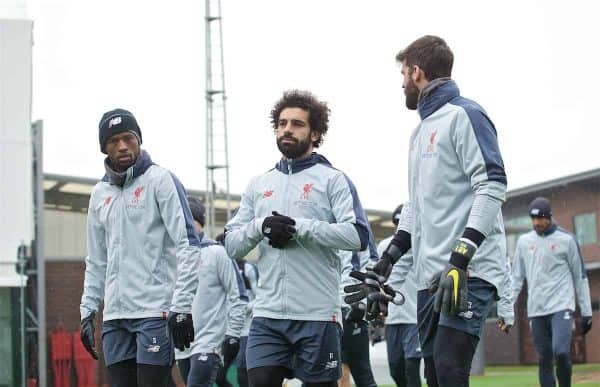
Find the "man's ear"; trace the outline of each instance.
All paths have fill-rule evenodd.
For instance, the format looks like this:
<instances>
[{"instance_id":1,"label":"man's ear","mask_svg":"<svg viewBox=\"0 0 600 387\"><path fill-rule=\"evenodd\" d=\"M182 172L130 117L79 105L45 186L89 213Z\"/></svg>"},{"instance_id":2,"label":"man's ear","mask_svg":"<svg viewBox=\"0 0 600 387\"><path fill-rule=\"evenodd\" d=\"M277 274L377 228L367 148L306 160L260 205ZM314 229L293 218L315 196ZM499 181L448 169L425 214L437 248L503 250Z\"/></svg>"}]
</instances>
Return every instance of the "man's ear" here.
<instances>
[{"instance_id":1,"label":"man's ear","mask_svg":"<svg viewBox=\"0 0 600 387\"><path fill-rule=\"evenodd\" d=\"M311 142L314 143L319 141L321 137L321 133L313 130L311 130L310 134L311 138Z\"/></svg>"}]
</instances>

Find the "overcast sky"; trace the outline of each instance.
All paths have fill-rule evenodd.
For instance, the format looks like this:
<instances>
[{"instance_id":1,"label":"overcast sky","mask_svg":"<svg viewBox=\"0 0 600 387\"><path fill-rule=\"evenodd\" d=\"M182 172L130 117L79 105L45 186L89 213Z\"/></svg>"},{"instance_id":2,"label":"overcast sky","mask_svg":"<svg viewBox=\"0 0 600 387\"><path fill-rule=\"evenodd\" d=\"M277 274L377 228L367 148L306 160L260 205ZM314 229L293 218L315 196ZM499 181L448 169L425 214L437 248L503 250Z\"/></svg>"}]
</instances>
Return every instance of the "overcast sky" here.
<instances>
[{"instance_id":1,"label":"overcast sky","mask_svg":"<svg viewBox=\"0 0 600 387\"><path fill-rule=\"evenodd\" d=\"M394 60L397 51L424 34L443 36L456 55L453 76L465 97L479 101L495 123L511 189L600 166L598 110L600 79L595 73L600 66L597 38L600 34L595 1L426 1L276 0L266 1L223 0L223 24L228 108L231 192L241 194L250 178L271 168L280 157L269 122L269 110L285 88L309 89L328 102L332 110L330 130L320 151L355 182L365 208L390 210L407 198L407 156L409 135L419 120L416 112L405 110L400 71ZM99 151L97 125L102 112L119 106L133 111L142 129L144 146L157 163L172 170L188 188L205 189L204 20L204 1L54 0L29 0L29 15L34 21L33 118L45 120L45 172L101 178L103 156Z\"/></svg>"}]
</instances>

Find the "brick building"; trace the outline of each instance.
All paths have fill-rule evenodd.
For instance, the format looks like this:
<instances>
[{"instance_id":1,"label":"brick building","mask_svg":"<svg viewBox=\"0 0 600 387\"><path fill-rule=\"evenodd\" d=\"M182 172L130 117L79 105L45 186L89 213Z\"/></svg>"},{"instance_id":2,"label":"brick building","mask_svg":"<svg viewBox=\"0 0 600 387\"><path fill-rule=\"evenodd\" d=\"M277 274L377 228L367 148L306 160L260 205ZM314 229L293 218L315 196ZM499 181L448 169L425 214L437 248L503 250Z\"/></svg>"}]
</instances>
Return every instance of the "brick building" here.
<instances>
[{"instance_id":1,"label":"brick building","mask_svg":"<svg viewBox=\"0 0 600 387\"><path fill-rule=\"evenodd\" d=\"M507 196L507 200L503 207L504 222L507 234L507 250L512 259L518 236L531 230L531 222L527 210L529 204L535 197L542 196L551 200L555 222L574 234L580 245L590 286L593 314L593 329L584 337L575 333L572 348L573 362L600 362L600 313L598 312L600 300L600 247L598 234L600 207L600 169L596 169L510 191ZM526 292L524 288L516 304L516 325L508 336L501 334L495 326L495 319L490 319L486 328L486 359L489 364L529 364L537 362L537 356L533 347L532 339L528 323L526 307Z\"/></svg>"}]
</instances>

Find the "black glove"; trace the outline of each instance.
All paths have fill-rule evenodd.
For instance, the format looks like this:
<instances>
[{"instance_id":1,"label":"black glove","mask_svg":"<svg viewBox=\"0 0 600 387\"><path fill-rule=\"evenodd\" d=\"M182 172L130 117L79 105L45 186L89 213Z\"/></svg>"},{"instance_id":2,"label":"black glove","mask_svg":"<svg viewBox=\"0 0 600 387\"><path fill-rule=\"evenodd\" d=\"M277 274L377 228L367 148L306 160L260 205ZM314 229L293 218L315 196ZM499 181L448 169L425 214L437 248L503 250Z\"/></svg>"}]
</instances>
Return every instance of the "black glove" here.
<instances>
[{"instance_id":1,"label":"black glove","mask_svg":"<svg viewBox=\"0 0 600 387\"><path fill-rule=\"evenodd\" d=\"M452 252L448 265L442 272L440 276L439 285L435 295L434 306L434 311L450 316L454 316L467 310L467 299L468 295L467 280L467 267L470 260L475 253L476 247L469 243L462 240L458 240Z\"/></svg>"},{"instance_id":2,"label":"black glove","mask_svg":"<svg viewBox=\"0 0 600 387\"><path fill-rule=\"evenodd\" d=\"M295 223L294 219L284 215L281 215L275 211L273 211L271 216L265 218L262 225L262 231L263 235L269 238L269 245L275 248L283 248L292 238L296 231L294 227Z\"/></svg>"},{"instance_id":3,"label":"black glove","mask_svg":"<svg viewBox=\"0 0 600 387\"><path fill-rule=\"evenodd\" d=\"M182 351L190 347L191 343L194 339L194 329L192 315L187 313L181 313L169 312L168 320L167 322L169 334L173 343L174 347Z\"/></svg>"},{"instance_id":4,"label":"black glove","mask_svg":"<svg viewBox=\"0 0 600 387\"><path fill-rule=\"evenodd\" d=\"M237 337L226 335L224 340L222 344L222 349L223 359L225 364L230 364L236 357L239 351L240 347L240 341L239 337Z\"/></svg>"},{"instance_id":5,"label":"black glove","mask_svg":"<svg viewBox=\"0 0 600 387\"><path fill-rule=\"evenodd\" d=\"M582 335L586 335L590 330L592 326L592 319L591 315L586 317L582 316L581 319L579 329Z\"/></svg>"},{"instance_id":6,"label":"black glove","mask_svg":"<svg viewBox=\"0 0 600 387\"><path fill-rule=\"evenodd\" d=\"M373 268L372 271L380 277L378 279L381 284L385 283L389 277L392 271L393 265L392 261L392 257L388 254L384 252L381 257Z\"/></svg>"},{"instance_id":7,"label":"black glove","mask_svg":"<svg viewBox=\"0 0 600 387\"><path fill-rule=\"evenodd\" d=\"M393 302L399 305L403 304L405 300L403 295L399 292L394 291L389 285L381 285L379 281L379 276L368 268L366 273L358 271L352 271L349 276L360 281L362 283L345 286L344 291L350 294L344 298L345 302L351 305L367 297L366 319L370 321L381 315L387 317L388 303Z\"/></svg>"},{"instance_id":8,"label":"black glove","mask_svg":"<svg viewBox=\"0 0 600 387\"><path fill-rule=\"evenodd\" d=\"M361 302L358 302L350 305L350 309L345 318L344 322L349 323L357 323L361 321L362 321L365 316L366 311L366 307L365 303Z\"/></svg>"},{"instance_id":9,"label":"black glove","mask_svg":"<svg viewBox=\"0 0 600 387\"><path fill-rule=\"evenodd\" d=\"M96 360L98 360L98 354L95 348L95 330L94 323L95 313L93 312L81 321L81 330L80 335L83 345L89 354Z\"/></svg>"}]
</instances>

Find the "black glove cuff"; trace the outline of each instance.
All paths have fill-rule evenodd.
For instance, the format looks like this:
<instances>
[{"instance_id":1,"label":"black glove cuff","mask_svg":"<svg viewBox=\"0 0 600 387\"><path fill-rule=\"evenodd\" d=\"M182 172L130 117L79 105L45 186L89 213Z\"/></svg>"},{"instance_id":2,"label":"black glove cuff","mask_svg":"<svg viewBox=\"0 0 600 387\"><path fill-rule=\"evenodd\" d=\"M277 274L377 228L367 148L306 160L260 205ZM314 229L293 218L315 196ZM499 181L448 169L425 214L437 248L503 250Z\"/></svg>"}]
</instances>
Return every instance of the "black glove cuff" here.
<instances>
[{"instance_id":1,"label":"black glove cuff","mask_svg":"<svg viewBox=\"0 0 600 387\"><path fill-rule=\"evenodd\" d=\"M475 229L466 227L464 232L461 238L465 238L473 242L478 246L476 247L480 247L486 236L482 234L482 233Z\"/></svg>"},{"instance_id":2,"label":"black glove cuff","mask_svg":"<svg viewBox=\"0 0 600 387\"><path fill-rule=\"evenodd\" d=\"M411 247L411 235L407 232L402 230L398 230L392 239L388 247L382 255L382 259L387 255L392 265L396 263L400 257L406 253Z\"/></svg>"}]
</instances>

